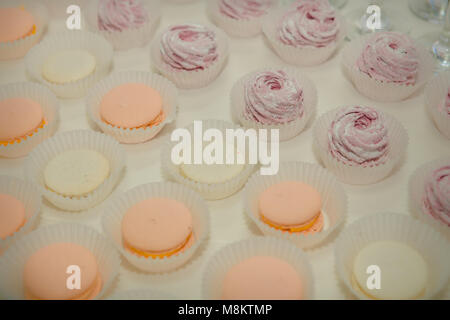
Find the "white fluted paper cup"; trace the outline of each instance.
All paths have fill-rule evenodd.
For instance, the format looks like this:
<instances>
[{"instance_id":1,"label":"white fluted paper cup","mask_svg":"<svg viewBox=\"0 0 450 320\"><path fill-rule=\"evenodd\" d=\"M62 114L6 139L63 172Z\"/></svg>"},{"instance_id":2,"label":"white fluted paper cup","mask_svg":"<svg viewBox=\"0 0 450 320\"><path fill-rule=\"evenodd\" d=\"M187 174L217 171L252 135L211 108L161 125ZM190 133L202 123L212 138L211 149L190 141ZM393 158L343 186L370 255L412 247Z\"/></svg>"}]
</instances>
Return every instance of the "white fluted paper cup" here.
<instances>
[{"instance_id":1,"label":"white fluted paper cup","mask_svg":"<svg viewBox=\"0 0 450 320\"><path fill-rule=\"evenodd\" d=\"M383 82L372 78L367 74L360 71L356 64L367 42L373 35L367 35L354 40L347 44L343 50L342 57L342 65L345 73L359 92L370 99L383 102L394 102L404 100L423 87L433 74L434 61L428 50L414 40L414 44L417 49L419 60L419 64L416 82L412 85L408 85L393 83Z\"/></svg>"},{"instance_id":2,"label":"white fluted paper cup","mask_svg":"<svg viewBox=\"0 0 450 320\"><path fill-rule=\"evenodd\" d=\"M22 82L20 83L13 83L0 86L0 101L10 98L15 98L19 97L24 98L28 98L40 104L42 109L45 122L45 124L34 132L22 138L17 141L13 141L7 144L0 144L0 157L15 158L25 156L35 147L54 134L58 126L59 120L59 103L57 98L50 90L43 86L38 84L27 82Z\"/></svg>"},{"instance_id":3,"label":"white fluted paper cup","mask_svg":"<svg viewBox=\"0 0 450 320\"><path fill-rule=\"evenodd\" d=\"M222 30L215 27L216 26L204 25L209 29L213 30L216 36L218 59L204 70L192 70L194 71L178 70L173 68L162 60L160 49L160 46L162 35L173 26L170 26L162 31L153 41L151 45L151 58L152 64L160 74L172 81L179 89L192 89L205 87L215 80L223 70L228 59L229 51L228 39L226 35Z\"/></svg>"},{"instance_id":4,"label":"white fluted paper cup","mask_svg":"<svg viewBox=\"0 0 450 320\"><path fill-rule=\"evenodd\" d=\"M60 98L78 98L84 95L88 88L92 87L96 82L108 74L112 66L113 50L108 41L96 34L84 31L65 31L48 37L29 51L25 58L26 68L31 78L47 86ZM53 83L44 78L42 74L42 67L49 55L60 50L67 50L69 49L86 50L95 57L96 63L95 70L88 76L79 80L61 84Z\"/></svg>"},{"instance_id":5,"label":"white fluted paper cup","mask_svg":"<svg viewBox=\"0 0 450 320\"><path fill-rule=\"evenodd\" d=\"M450 72L447 71L439 74L432 79L427 85L425 89L425 101L427 109L439 131L450 140L450 114L445 110L446 106L446 101L448 93L450 86Z\"/></svg>"},{"instance_id":6,"label":"white fluted paper cup","mask_svg":"<svg viewBox=\"0 0 450 320\"><path fill-rule=\"evenodd\" d=\"M304 300L310 300L314 299L314 281L311 266L307 256L302 250L286 240L272 237L250 237L252 238L230 244L220 250L209 260L204 273L202 284L203 298L216 300L221 299L222 295L223 281L228 271L237 264L245 260L255 256L269 256L278 258L290 264L296 270L304 285Z\"/></svg>"},{"instance_id":7,"label":"white fluted paper cup","mask_svg":"<svg viewBox=\"0 0 450 320\"><path fill-rule=\"evenodd\" d=\"M26 263L31 256L40 249L49 245L57 243L74 243L86 248L95 256L102 280L102 290L95 299L99 299L108 291L119 271L120 263L120 257L115 249L107 239L92 228L79 224L56 224L40 228L23 237L12 245L5 253L0 260L0 284L0 294L8 299L21 300L25 299L25 295L23 281L23 272Z\"/></svg>"},{"instance_id":8,"label":"white fluted paper cup","mask_svg":"<svg viewBox=\"0 0 450 320\"><path fill-rule=\"evenodd\" d=\"M70 131L58 134L47 140L32 151L26 160L25 165L25 174L32 182L36 184L46 199L59 208L68 211L82 211L93 207L100 203L108 197L118 183L123 173L125 166L125 152L122 146L114 139L104 134L86 130L79 130L77 131ZM44 178L44 171L49 161L61 153L76 149L89 149L94 150L100 153L109 161L110 167L110 171L109 175L101 185L91 192L85 195L78 197L70 197L59 194L47 188Z\"/></svg>"},{"instance_id":9,"label":"white fluted paper cup","mask_svg":"<svg viewBox=\"0 0 450 320\"><path fill-rule=\"evenodd\" d=\"M34 33L21 39L9 42L0 42L0 60L5 60L16 59L24 57L31 48L40 41L47 28L48 18L48 12L46 7L36 1L24 0L19 2L15 0L2 0L0 3L0 7L16 7L23 6L24 9L32 15L35 20L35 27L36 29Z\"/></svg>"},{"instance_id":10,"label":"white fluted paper cup","mask_svg":"<svg viewBox=\"0 0 450 320\"><path fill-rule=\"evenodd\" d=\"M162 170L168 177L176 182L183 184L199 193L206 199L210 200L214 200L226 198L238 192L245 184L248 178L252 173L255 170L256 164L250 164L247 157L246 163L242 171L237 175L231 179L220 183L206 183L198 182L184 176L181 171L180 166L172 161L172 149L179 143L168 140L163 147L161 158ZM239 126L220 120L206 120L201 122L203 130L216 129L222 132L224 139L225 135L226 129L239 129ZM186 128L189 132L193 142L195 124L191 124Z\"/></svg>"},{"instance_id":11,"label":"white fluted paper cup","mask_svg":"<svg viewBox=\"0 0 450 320\"><path fill-rule=\"evenodd\" d=\"M224 30L231 36L242 37L251 37L256 36L261 33L263 20L264 18L270 11L263 15L259 17L254 17L246 19L235 19L228 16L222 13L218 2L222 0L208 0L207 3L207 12L214 23L220 28ZM272 0L272 6L270 10L273 10L279 4L279 0Z\"/></svg>"},{"instance_id":12,"label":"white fluted paper cup","mask_svg":"<svg viewBox=\"0 0 450 320\"><path fill-rule=\"evenodd\" d=\"M397 241L410 246L418 251L427 263L428 267L428 279L426 291L420 299L430 299L437 295L446 285L450 275L449 242L439 233L429 226L412 217L400 214L390 213L380 213L362 218L356 221L343 231L337 240L335 248L335 257L336 269L338 277L351 292L352 294L360 299L369 299L359 290L354 288L352 284L353 265L356 255L366 246L373 242L380 241Z\"/></svg>"},{"instance_id":13,"label":"white fluted paper cup","mask_svg":"<svg viewBox=\"0 0 450 320\"><path fill-rule=\"evenodd\" d=\"M286 162L280 164L278 175L268 176L264 176L257 172L250 178L245 187L244 192L244 209L246 214L264 235L277 237L288 240L300 247L305 249L315 247L325 242L328 237L341 227L345 220L347 209L347 197L344 189L332 174L318 165L301 162ZM276 229L270 226L261 220L258 205L259 195L273 185L285 181L297 181L305 183L315 188L320 193L322 201L322 214L324 217L324 228L319 232L305 234L300 232L289 232Z\"/></svg>"},{"instance_id":14,"label":"white fluted paper cup","mask_svg":"<svg viewBox=\"0 0 450 320\"><path fill-rule=\"evenodd\" d=\"M121 72L114 72L104 79L98 82L88 93L86 101L88 114L92 121L105 133L113 137L121 143L141 143L150 140L160 132L164 126L174 121L176 117L178 102L178 91L174 84L162 76L150 72L140 71L123 71ZM115 87L127 83L141 83L153 88L160 93L163 103L164 120L159 124L147 127L136 128L128 129L115 127L103 121L100 114L100 107L103 96Z\"/></svg>"},{"instance_id":15,"label":"white fluted paper cup","mask_svg":"<svg viewBox=\"0 0 450 320\"><path fill-rule=\"evenodd\" d=\"M423 205L425 186L433 171L445 166L450 166L450 157L444 157L426 163L420 166L412 175L409 182L409 200L413 215L422 221L430 225L445 236L450 242L450 227L443 222L435 218L428 213L424 212Z\"/></svg>"},{"instance_id":16,"label":"white fluted paper cup","mask_svg":"<svg viewBox=\"0 0 450 320\"><path fill-rule=\"evenodd\" d=\"M193 256L203 242L208 238L210 225L209 218L209 212L205 202L198 194L187 188L179 184L168 182L160 182L142 185L134 188L128 191L121 196L113 200L105 212L102 219L103 230L108 237L127 261L140 270L152 273L163 273L172 271L186 264ZM172 256L161 258L148 258L134 254L124 248L122 234L122 224L123 218L129 209L137 203L153 197L174 199L185 204L192 214L194 243L190 247L183 251Z\"/></svg>"},{"instance_id":17,"label":"white fluted paper cup","mask_svg":"<svg viewBox=\"0 0 450 320\"><path fill-rule=\"evenodd\" d=\"M144 47L151 39L158 26L161 16L161 6L159 0L143 0L142 2L148 14L148 21L137 28L132 28L119 31L110 31L100 30L98 26L98 0L90 1L87 11L87 20L90 30L99 34L110 42L114 49L121 50L125 50L136 47Z\"/></svg>"},{"instance_id":18,"label":"white fluted paper cup","mask_svg":"<svg viewBox=\"0 0 450 320\"><path fill-rule=\"evenodd\" d=\"M316 114L317 103L318 99L317 90L313 82L306 76L299 71L291 68L281 67L277 68L271 67L273 68L265 68L249 73L237 81L233 87L231 93L231 104L233 117L238 120L241 125L246 128L252 128L257 130L262 129L270 130L275 129L279 130L279 137L280 141L288 140L296 136L303 131L310 120ZM284 71L288 76L297 80L299 87L303 90L304 98L303 104L304 110L304 115L300 118L285 124L273 125L267 125L258 123L255 121L247 119L244 114L246 105L245 102L245 84L255 76L255 74L265 71L271 71L275 72L280 70Z\"/></svg>"},{"instance_id":19,"label":"white fluted paper cup","mask_svg":"<svg viewBox=\"0 0 450 320\"><path fill-rule=\"evenodd\" d=\"M25 224L20 229L4 239L0 239L0 256L9 246L29 232L36 226L41 207L41 202L42 196L39 191L31 182L12 177L0 175L0 194L7 194L13 196L22 203L25 209Z\"/></svg>"},{"instance_id":20,"label":"white fluted paper cup","mask_svg":"<svg viewBox=\"0 0 450 320\"><path fill-rule=\"evenodd\" d=\"M340 22L340 27L335 41L324 47L318 48L310 46L300 47L296 47L285 44L279 40L278 31L278 22L286 11L286 7L281 7L281 8L274 10L268 15L264 19L262 26L262 30L276 54L283 60L291 65L300 66L312 66L321 64L328 60L344 41L346 34L346 24L345 20L341 15L337 14L337 16Z\"/></svg>"},{"instance_id":21,"label":"white fluted paper cup","mask_svg":"<svg viewBox=\"0 0 450 320\"><path fill-rule=\"evenodd\" d=\"M401 163L405 156L408 143L408 135L406 130L400 122L388 114L383 113L386 120L385 124L387 129L389 140L389 153L385 163L372 166L361 166L345 164L337 159L329 152L328 137L329 128L334 119L336 114L342 107L340 107L323 114L317 121L314 128L314 146L323 165L333 173L341 181L348 184L363 185L372 184L380 181L388 177Z\"/></svg>"},{"instance_id":22,"label":"white fluted paper cup","mask_svg":"<svg viewBox=\"0 0 450 320\"><path fill-rule=\"evenodd\" d=\"M161 292L148 289L137 289L133 290L130 290L118 292L108 297L107 300L175 300L175 298L168 294Z\"/></svg>"}]
</instances>

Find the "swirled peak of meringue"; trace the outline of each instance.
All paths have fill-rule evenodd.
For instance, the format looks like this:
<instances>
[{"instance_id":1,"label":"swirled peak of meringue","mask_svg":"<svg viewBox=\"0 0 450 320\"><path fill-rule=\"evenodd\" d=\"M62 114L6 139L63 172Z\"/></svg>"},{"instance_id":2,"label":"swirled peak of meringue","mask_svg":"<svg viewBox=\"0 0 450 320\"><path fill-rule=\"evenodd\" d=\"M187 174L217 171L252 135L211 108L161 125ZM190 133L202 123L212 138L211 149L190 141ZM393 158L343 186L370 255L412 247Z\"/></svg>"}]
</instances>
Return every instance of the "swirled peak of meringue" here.
<instances>
[{"instance_id":1,"label":"swirled peak of meringue","mask_svg":"<svg viewBox=\"0 0 450 320\"><path fill-rule=\"evenodd\" d=\"M395 32L378 32L371 37L365 45L361 54L356 63L360 71L365 73L372 78L382 82L395 83L409 85L415 84L419 66L419 58L417 50L413 42L408 36Z\"/></svg>"},{"instance_id":2,"label":"swirled peak of meringue","mask_svg":"<svg viewBox=\"0 0 450 320\"><path fill-rule=\"evenodd\" d=\"M146 23L149 19L148 12L143 4L141 0L99 0L98 7L98 28L103 31L118 32L129 29L137 28Z\"/></svg>"},{"instance_id":3,"label":"swirled peak of meringue","mask_svg":"<svg viewBox=\"0 0 450 320\"><path fill-rule=\"evenodd\" d=\"M353 106L340 109L337 113L329 128L328 137L329 150L336 159L348 165L355 165L370 166L384 164L389 151L389 139L384 116L376 110L370 107Z\"/></svg>"},{"instance_id":4,"label":"swirled peak of meringue","mask_svg":"<svg viewBox=\"0 0 450 320\"><path fill-rule=\"evenodd\" d=\"M266 14L273 4L273 0L220 0L218 1L220 12L223 14L233 19L239 20L246 19L250 19L260 17Z\"/></svg>"},{"instance_id":5,"label":"swirled peak of meringue","mask_svg":"<svg viewBox=\"0 0 450 320\"><path fill-rule=\"evenodd\" d=\"M248 79L244 85L244 93L245 107L244 114L245 118L265 125L284 124L300 118L304 115L303 95L303 91L295 79L289 76L282 70L276 71L264 71L255 73L252 77Z\"/></svg>"},{"instance_id":6,"label":"swirled peak of meringue","mask_svg":"<svg viewBox=\"0 0 450 320\"><path fill-rule=\"evenodd\" d=\"M301 0L294 3L282 17L278 23L278 32L279 40L284 44L296 47L314 47L318 48L327 46L336 41L340 26L336 13L327 0Z\"/></svg>"},{"instance_id":7,"label":"swirled peak of meringue","mask_svg":"<svg viewBox=\"0 0 450 320\"><path fill-rule=\"evenodd\" d=\"M203 70L207 68L218 59L218 50L215 32L204 26L196 24L185 24L171 27L163 34L161 39L160 50L163 61L175 69L190 71L199 70Z\"/></svg>"},{"instance_id":8,"label":"swirled peak of meringue","mask_svg":"<svg viewBox=\"0 0 450 320\"><path fill-rule=\"evenodd\" d=\"M426 182L423 199L423 211L450 227L450 164L433 171Z\"/></svg>"}]
</instances>

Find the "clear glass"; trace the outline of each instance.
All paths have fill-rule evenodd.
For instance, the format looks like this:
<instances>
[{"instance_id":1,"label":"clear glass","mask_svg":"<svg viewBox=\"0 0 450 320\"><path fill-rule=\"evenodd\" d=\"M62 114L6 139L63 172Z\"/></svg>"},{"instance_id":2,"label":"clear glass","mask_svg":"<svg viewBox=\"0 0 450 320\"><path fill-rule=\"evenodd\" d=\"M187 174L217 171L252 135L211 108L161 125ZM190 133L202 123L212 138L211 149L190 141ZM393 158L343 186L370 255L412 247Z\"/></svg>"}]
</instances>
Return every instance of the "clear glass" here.
<instances>
[{"instance_id":1,"label":"clear glass","mask_svg":"<svg viewBox=\"0 0 450 320\"><path fill-rule=\"evenodd\" d=\"M445 70L449 69L450 65L450 7L447 2L446 9L446 13L444 21L444 26L441 32L435 32L427 34L417 40L425 46L425 47L429 48L436 61L436 70Z\"/></svg>"},{"instance_id":2,"label":"clear glass","mask_svg":"<svg viewBox=\"0 0 450 320\"><path fill-rule=\"evenodd\" d=\"M409 6L412 12L420 18L433 23L441 23L444 21L446 12L445 10L448 4L448 0L409 0Z\"/></svg>"}]
</instances>

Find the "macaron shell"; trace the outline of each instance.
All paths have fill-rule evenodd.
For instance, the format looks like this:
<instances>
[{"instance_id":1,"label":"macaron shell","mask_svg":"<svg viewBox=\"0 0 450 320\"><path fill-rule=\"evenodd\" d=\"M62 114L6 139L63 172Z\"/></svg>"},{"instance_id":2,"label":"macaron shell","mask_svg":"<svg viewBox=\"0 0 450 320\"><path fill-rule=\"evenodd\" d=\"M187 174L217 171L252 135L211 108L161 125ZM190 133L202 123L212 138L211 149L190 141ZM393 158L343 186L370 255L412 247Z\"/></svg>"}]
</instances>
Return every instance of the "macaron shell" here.
<instances>
[{"instance_id":1,"label":"macaron shell","mask_svg":"<svg viewBox=\"0 0 450 320\"><path fill-rule=\"evenodd\" d=\"M321 200L320 193L311 186L301 182L293 181L285 181L271 186L260 195L258 202L259 211L261 215L265 217L270 221L282 226L297 226L308 222L315 218L321 211Z\"/></svg>"},{"instance_id":2,"label":"macaron shell","mask_svg":"<svg viewBox=\"0 0 450 320\"><path fill-rule=\"evenodd\" d=\"M181 173L187 178L200 183L211 183L209 184L222 183L231 180L238 175L243 171L245 166L240 164L235 164L231 165L225 164L210 164L212 165L204 164L180 164Z\"/></svg>"},{"instance_id":3,"label":"macaron shell","mask_svg":"<svg viewBox=\"0 0 450 320\"><path fill-rule=\"evenodd\" d=\"M74 299L86 292L90 292L95 284L99 273L97 262L95 256L87 249L75 243L55 243L40 249L33 254L27 261L24 268L24 286L26 291L32 297L43 300L67 300ZM72 265L79 266L81 273L80 279L81 283L81 289L77 289L71 290L67 288L67 279L71 276L66 272L67 268Z\"/></svg>"},{"instance_id":4,"label":"macaron shell","mask_svg":"<svg viewBox=\"0 0 450 320\"><path fill-rule=\"evenodd\" d=\"M24 225L25 221L25 207L19 200L12 196L7 194L0 194L0 239L4 239L20 229Z\"/></svg>"},{"instance_id":5,"label":"macaron shell","mask_svg":"<svg viewBox=\"0 0 450 320\"><path fill-rule=\"evenodd\" d=\"M54 83L61 84L80 80L88 76L93 73L96 67L96 59L92 54L84 50L73 49L71 50L64 50L58 51L51 55L46 59L42 68L42 76L48 81Z\"/></svg>"},{"instance_id":6,"label":"macaron shell","mask_svg":"<svg viewBox=\"0 0 450 320\"><path fill-rule=\"evenodd\" d=\"M39 103L27 98L11 98L0 101L0 141L8 141L23 137L36 130L41 124L43 120L43 110Z\"/></svg>"},{"instance_id":7,"label":"macaron shell","mask_svg":"<svg viewBox=\"0 0 450 320\"><path fill-rule=\"evenodd\" d=\"M192 216L188 208L182 203L173 199L163 198L151 198L140 202L129 209L125 215L122 222L122 234L124 242L140 251L159 253L173 250L183 244L191 234L193 229L192 220Z\"/></svg>"},{"instance_id":8,"label":"macaron shell","mask_svg":"<svg viewBox=\"0 0 450 320\"><path fill-rule=\"evenodd\" d=\"M22 38L30 34L34 27L35 22L33 16L23 8L16 7L14 8L0 8L0 42L9 42L17 40Z\"/></svg>"},{"instance_id":9,"label":"macaron shell","mask_svg":"<svg viewBox=\"0 0 450 320\"><path fill-rule=\"evenodd\" d=\"M377 299L415 299L425 292L428 279L428 270L426 262L420 254L413 248L403 243L391 241L379 241L370 244L361 250L355 258L353 269L353 275L360 289L369 297ZM381 273L380 281L381 289L367 289L367 279L371 275L367 273L367 268L372 265L379 266Z\"/></svg>"},{"instance_id":10,"label":"macaron shell","mask_svg":"<svg viewBox=\"0 0 450 320\"><path fill-rule=\"evenodd\" d=\"M44 170L44 180L47 187L54 192L67 196L81 196L93 191L98 187L106 180L110 173L110 164L103 154L93 150L81 149L79 150L70 150L62 153L50 160Z\"/></svg>"},{"instance_id":11,"label":"macaron shell","mask_svg":"<svg viewBox=\"0 0 450 320\"><path fill-rule=\"evenodd\" d=\"M142 83L128 83L116 87L109 91L102 99L100 106L100 115L103 120L111 125L123 128L136 128L151 124L162 112L162 98L159 92L152 88Z\"/></svg>"},{"instance_id":12,"label":"macaron shell","mask_svg":"<svg viewBox=\"0 0 450 320\"><path fill-rule=\"evenodd\" d=\"M239 263L230 269L225 276L223 282L222 295L222 299L227 300L299 300L303 298L304 292L302 281L300 277L293 267L288 263L278 258L266 256L255 256Z\"/></svg>"}]
</instances>

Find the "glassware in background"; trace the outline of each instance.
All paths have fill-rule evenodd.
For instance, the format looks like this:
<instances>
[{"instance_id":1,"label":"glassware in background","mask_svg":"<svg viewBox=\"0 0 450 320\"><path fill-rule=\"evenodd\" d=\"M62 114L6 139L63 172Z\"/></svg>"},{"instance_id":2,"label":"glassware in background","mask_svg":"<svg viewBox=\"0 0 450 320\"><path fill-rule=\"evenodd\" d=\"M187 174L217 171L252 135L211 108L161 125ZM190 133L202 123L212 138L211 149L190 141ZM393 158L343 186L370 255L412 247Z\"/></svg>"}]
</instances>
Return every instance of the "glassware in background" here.
<instances>
[{"instance_id":1,"label":"glassware in background","mask_svg":"<svg viewBox=\"0 0 450 320\"><path fill-rule=\"evenodd\" d=\"M446 11L445 10L448 4L448 0L409 0L409 6L412 12L420 18L433 23L440 23L444 21Z\"/></svg>"},{"instance_id":2,"label":"glassware in background","mask_svg":"<svg viewBox=\"0 0 450 320\"><path fill-rule=\"evenodd\" d=\"M436 61L436 71L447 70L450 68L450 7L448 3L446 5L446 13L444 19L444 26L441 32L437 32L429 33L419 38L418 41L426 47L429 48L432 54Z\"/></svg>"}]
</instances>

